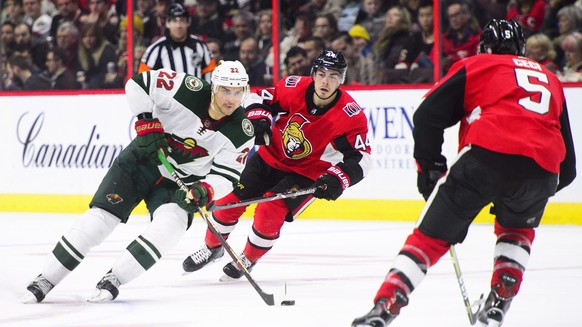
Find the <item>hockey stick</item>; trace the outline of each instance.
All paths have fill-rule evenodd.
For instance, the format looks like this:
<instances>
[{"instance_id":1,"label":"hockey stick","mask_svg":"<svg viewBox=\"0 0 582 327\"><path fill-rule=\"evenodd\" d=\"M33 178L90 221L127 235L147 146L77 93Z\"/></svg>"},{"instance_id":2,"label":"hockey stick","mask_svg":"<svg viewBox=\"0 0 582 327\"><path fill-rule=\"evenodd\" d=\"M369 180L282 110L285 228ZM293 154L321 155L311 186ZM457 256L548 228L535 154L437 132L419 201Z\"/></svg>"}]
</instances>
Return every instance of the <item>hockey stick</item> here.
<instances>
[{"instance_id":1,"label":"hockey stick","mask_svg":"<svg viewBox=\"0 0 582 327\"><path fill-rule=\"evenodd\" d=\"M206 213L198 206L197 211L206 223L209 229L218 239L221 244L233 260L239 267L246 278L267 305L271 306L275 305L275 295L264 292L252 277L240 259L218 230ZM188 188L175 171L172 165L168 161L162 149L158 149L158 157L168 172L170 173L181 190L188 192Z\"/></svg>"},{"instance_id":2,"label":"hockey stick","mask_svg":"<svg viewBox=\"0 0 582 327\"><path fill-rule=\"evenodd\" d=\"M227 209L250 205L265 202L295 197L305 195L312 194L316 191L316 187L312 187L310 188L302 189L295 191L291 191L279 193L269 196L258 197L222 205L210 205L206 207L207 211L214 211Z\"/></svg>"},{"instance_id":3,"label":"hockey stick","mask_svg":"<svg viewBox=\"0 0 582 327\"><path fill-rule=\"evenodd\" d=\"M484 294L481 294L480 298L472 305L469 300L468 295L464 282L457 255L453 244L449 250L452 260L457 279L463 299L466 308L467 314L472 326L476 323L480 309L484 302ZM477 310L473 313L472 307L478 305Z\"/></svg>"}]
</instances>

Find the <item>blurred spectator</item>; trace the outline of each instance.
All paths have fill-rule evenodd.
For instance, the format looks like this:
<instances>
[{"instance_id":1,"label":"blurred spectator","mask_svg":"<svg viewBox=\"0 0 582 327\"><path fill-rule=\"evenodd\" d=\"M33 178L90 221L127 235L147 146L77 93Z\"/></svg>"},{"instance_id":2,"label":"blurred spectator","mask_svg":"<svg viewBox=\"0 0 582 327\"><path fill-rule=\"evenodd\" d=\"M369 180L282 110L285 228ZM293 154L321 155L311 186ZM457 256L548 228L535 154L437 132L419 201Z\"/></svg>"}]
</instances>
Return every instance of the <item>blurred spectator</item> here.
<instances>
[{"instance_id":1,"label":"blurred spectator","mask_svg":"<svg viewBox=\"0 0 582 327\"><path fill-rule=\"evenodd\" d=\"M74 70L76 73L76 81L81 84L83 89L96 89L105 88L105 75L112 70L117 70L116 64L117 60L115 47L105 38L101 29L97 24L88 23L84 25L80 35L80 40L78 48L77 60L74 66Z\"/></svg>"},{"instance_id":2,"label":"blurred spectator","mask_svg":"<svg viewBox=\"0 0 582 327\"><path fill-rule=\"evenodd\" d=\"M206 44L197 36L188 33L189 21L189 14L181 4L171 4L168 16L166 35L148 47L141 60L139 71L140 72L165 68L173 70L177 72L185 72L210 82L211 74L216 65L211 53Z\"/></svg>"},{"instance_id":3,"label":"blurred spectator","mask_svg":"<svg viewBox=\"0 0 582 327\"><path fill-rule=\"evenodd\" d=\"M324 42L322 38L315 36L313 36L304 41L302 48L306 50L308 61L313 64L314 59L318 57L325 48L325 46Z\"/></svg>"},{"instance_id":4,"label":"blurred spectator","mask_svg":"<svg viewBox=\"0 0 582 327\"><path fill-rule=\"evenodd\" d=\"M359 24L355 24L349 31L349 34L352 38L357 52L361 54L366 58L371 50L371 39L370 35L366 29L366 28Z\"/></svg>"},{"instance_id":5,"label":"blurred spectator","mask_svg":"<svg viewBox=\"0 0 582 327\"><path fill-rule=\"evenodd\" d=\"M511 0L509 4L509 8L506 19L515 21L520 24L523 30L524 36L526 38L539 30L542 26L546 10L546 0Z\"/></svg>"},{"instance_id":6,"label":"blurred spectator","mask_svg":"<svg viewBox=\"0 0 582 327\"><path fill-rule=\"evenodd\" d=\"M75 25L71 22L63 22L58 28L56 34L56 46L65 50L67 54L65 64L69 69L73 69L76 62L78 51L78 45L79 31Z\"/></svg>"},{"instance_id":7,"label":"blurred spectator","mask_svg":"<svg viewBox=\"0 0 582 327\"><path fill-rule=\"evenodd\" d=\"M79 8L79 0L56 0L57 5L59 13L53 17L51 25L50 34L55 40L57 36L57 30L60 25L66 22L70 22L75 25L75 27L79 30L82 26L80 19L83 14L87 14Z\"/></svg>"},{"instance_id":8,"label":"blurred spectator","mask_svg":"<svg viewBox=\"0 0 582 327\"><path fill-rule=\"evenodd\" d=\"M225 47L224 56L225 60L238 60L239 51L240 43L243 39L253 36L256 27L255 24L255 18L253 14L249 12L244 10L239 10L232 18L232 33L234 37L232 40L225 42Z\"/></svg>"},{"instance_id":9,"label":"blurred spectator","mask_svg":"<svg viewBox=\"0 0 582 327\"><path fill-rule=\"evenodd\" d=\"M224 17L219 14L219 0L197 0L194 14L191 20L190 33L201 36L203 40L210 38L215 38L226 42L226 34L223 27L224 21Z\"/></svg>"},{"instance_id":10,"label":"blurred spectator","mask_svg":"<svg viewBox=\"0 0 582 327\"><path fill-rule=\"evenodd\" d=\"M329 14L333 15L336 20L340 17L341 11L345 4L346 0L308 0L308 2L299 8L299 12L305 13L312 17L315 17L321 15Z\"/></svg>"},{"instance_id":11,"label":"blurred spectator","mask_svg":"<svg viewBox=\"0 0 582 327\"><path fill-rule=\"evenodd\" d=\"M252 36L241 41L239 55L240 61L244 66L249 77L249 84L252 86L263 86L272 85L273 81L271 72L266 65L264 61L259 58L259 49L257 40Z\"/></svg>"},{"instance_id":12,"label":"blurred spectator","mask_svg":"<svg viewBox=\"0 0 582 327\"><path fill-rule=\"evenodd\" d=\"M72 73L65 65L66 59L66 51L60 48L55 48L48 51L46 61L46 65L47 69L41 74L41 78L49 81L49 88L55 90L64 90L79 89L80 87Z\"/></svg>"},{"instance_id":13,"label":"blurred spectator","mask_svg":"<svg viewBox=\"0 0 582 327\"><path fill-rule=\"evenodd\" d=\"M310 74L311 63L308 61L306 51L302 48L298 46L293 46L287 53L284 61L286 68L286 73L282 74L284 76L289 76L293 75L300 76L309 76Z\"/></svg>"},{"instance_id":14,"label":"blurred spectator","mask_svg":"<svg viewBox=\"0 0 582 327\"><path fill-rule=\"evenodd\" d=\"M280 53L280 57L281 69L284 70L283 63L287 53L293 46L302 46L305 41L313 35L313 20L309 15L302 13L297 15L294 26L287 34L280 43L279 49Z\"/></svg>"},{"instance_id":15,"label":"blurred spectator","mask_svg":"<svg viewBox=\"0 0 582 327\"><path fill-rule=\"evenodd\" d=\"M266 59L268 57L272 57L272 22L273 18L271 10L262 10L257 14L258 20L258 27L256 33L256 38L258 42L259 52L259 56L266 64L269 60L271 68L272 66L273 58Z\"/></svg>"},{"instance_id":16,"label":"blurred spectator","mask_svg":"<svg viewBox=\"0 0 582 327\"><path fill-rule=\"evenodd\" d=\"M94 24L98 25L104 36L111 44L117 44L117 34L118 30L119 18L115 15L110 13L110 8L108 0L89 0L89 13L81 16L80 21L84 24Z\"/></svg>"},{"instance_id":17,"label":"blurred spectator","mask_svg":"<svg viewBox=\"0 0 582 327\"><path fill-rule=\"evenodd\" d=\"M475 55L477 52L477 47L479 43L480 35L480 27L477 21L472 15L466 2L462 0L454 0L446 6L446 12L449 24L448 30L444 32L442 40L442 55L444 56L443 65L443 73L446 73L452 64L462 59Z\"/></svg>"},{"instance_id":18,"label":"blurred spectator","mask_svg":"<svg viewBox=\"0 0 582 327\"><path fill-rule=\"evenodd\" d=\"M30 26L31 26L34 39L35 38L45 38L49 36L52 19L50 16L41 13L41 0L23 0L24 10L25 13L24 22Z\"/></svg>"},{"instance_id":19,"label":"blurred spectator","mask_svg":"<svg viewBox=\"0 0 582 327\"><path fill-rule=\"evenodd\" d=\"M371 42L375 42L379 37L384 27L385 13L382 9L382 2L379 0L363 0L362 8L355 23L363 26L369 34L371 39Z\"/></svg>"},{"instance_id":20,"label":"blurred spectator","mask_svg":"<svg viewBox=\"0 0 582 327\"><path fill-rule=\"evenodd\" d=\"M547 9L542 26L541 31L552 39L559 35L558 26L558 21L557 12L564 7L571 5L577 2L577 0L549 0L548 3Z\"/></svg>"},{"instance_id":21,"label":"blurred spectator","mask_svg":"<svg viewBox=\"0 0 582 327\"><path fill-rule=\"evenodd\" d=\"M15 25L11 22L7 21L2 23L0 34L0 50L4 53L11 53L15 45L14 33Z\"/></svg>"},{"instance_id":22,"label":"blurred spectator","mask_svg":"<svg viewBox=\"0 0 582 327\"><path fill-rule=\"evenodd\" d=\"M151 44L153 39L161 36L162 35L161 31L157 27L157 20L158 16L154 6L154 0L137 0L137 9L134 14L140 17L143 28L142 38L144 43L148 45ZM121 28L121 22L120 24L120 30Z\"/></svg>"},{"instance_id":23,"label":"blurred spectator","mask_svg":"<svg viewBox=\"0 0 582 327\"><path fill-rule=\"evenodd\" d=\"M117 72L109 72L105 79L107 83L123 86L124 79L128 73L128 66L130 66L132 70L130 72L133 76L138 70L133 70L133 62L131 67L128 62L127 42L128 20L126 16L120 21L119 32L119 40L116 51L116 55L118 56L117 65ZM144 27L141 18L135 14L133 21L133 44L137 46L141 45L145 46L143 39Z\"/></svg>"},{"instance_id":24,"label":"blurred spectator","mask_svg":"<svg viewBox=\"0 0 582 327\"><path fill-rule=\"evenodd\" d=\"M165 34L166 26L167 13L169 8L170 0L155 0L155 5L153 6L153 10L148 10L147 13L143 13L142 21L144 25L144 42L149 42L148 45L156 41ZM144 0L145 2L142 6L143 10L147 10L148 6L147 2L152 0Z\"/></svg>"},{"instance_id":25,"label":"blurred spectator","mask_svg":"<svg viewBox=\"0 0 582 327\"><path fill-rule=\"evenodd\" d=\"M579 32L574 32L563 39L561 46L565 54L566 62L562 70L562 72L558 72L558 77L560 81L565 82L582 82L582 34Z\"/></svg>"},{"instance_id":26,"label":"blurred spectator","mask_svg":"<svg viewBox=\"0 0 582 327\"><path fill-rule=\"evenodd\" d=\"M138 45L134 47L133 66L133 70L134 74L138 72L141 63L141 59L147 49L147 47L143 45Z\"/></svg>"},{"instance_id":27,"label":"blurred spectator","mask_svg":"<svg viewBox=\"0 0 582 327\"><path fill-rule=\"evenodd\" d=\"M32 32L30 26L24 23L21 23L15 26L14 33L15 46L19 46L25 48L29 50L32 57L32 63L36 66L41 70L45 69L46 54L49 48L49 46L45 39L41 38L33 39L31 33Z\"/></svg>"},{"instance_id":28,"label":"blurred spectator","mask_svg":"<svg viewBox=\"0 0 582 327\"><path fill-rule=\"evenodd\" d=\"M22 0L8 0L4 2L4 10L1 19L2 22L11 22L15 25L21 24L24 20L24 12L22 2Z\"/></svg>"},{"instance_id":29,"label":"blurred spectator","mask_svg":"<svg viewBox=\"0 0 582 327\"><path fill-rule=\"evenodd\" d=\"M50 84L48 80L41 78L39 74L33 73L30 69L30 63L23 57L14 55L9 58L7 67L8 71L8 75L12 78L12 85L6 88L10 90L22 90L26 91L41 90L45 90L50 88Z\"/></svg>"},{"instance_id":30,"label":"blurred spectator","mask_svg":"<svg viewBox=\"0 0 582 327\"><path fill-rule=\"evenodd\" d=\"M554 73L557 73L559 67L555 64L554 60L556 57L556 52L554 48L554 45L548 36L542 33L534 34L527 38L526 43L526 57L534 60L545 66Z\"/></svg>"},{"instance_id":31,"label":"blurred spectator","mask_svg":"<svg viewBox=\"0 0 582 327\"><path fill-rule=\"evenodd\" d=\"M347 65L346 77L343 85L374 84L375 68L374 63L368 58L364 57L359 53L356 50L352 37L346 32L339 32L331 43L331 48L335 51L340 51L343 55L346 61Z\"/></svg>"},{"instance_id":32,"label":"blurred spectator","mask_svg":"<svg viewBox=\"0 0 582 327\"><path fill-rule=\"evenodd\" d=\"M341 11L340 15L338 19L338 31L349 31L350 29L355 23L362 6L362 0L348 0L347 2Z\"/></svg>"},{"instance_id":33,"label":"blurred spectator","mask_svg":"<svg viewBox=\"0 0 582 327\"><path fill-rule=\"evenodd\" d=\"M398 62L402 61L401 54L411 35L411 18L409 12L399 4L390 8L386 13L384 28L378 40L373 47L373 51L374 61L378 63L377 82L381 83L385 83L394 81L393 77L389 75Z\"/></svg>"},{"instance_id":34,"label":"blurred spectator","mask_svg":"<svg viewBox=\"0 0 582 327\"><path fill-rule=\"evenodd\" d=\"M398 0L399 4L403 7L409 12L411 19L411 31L413 32L417 32L421 29L420 28L418 21L418 8L420 1L421 0Z\"/></svg>"},{"instance_id":35,"label":"blurred spectator","mask_svg":"<svg viewBox=\"0 0 582 327\"><path fill-rule=\"evenodd\" d=\"M432 74L432 69L434 66L435 53L433 51L434 41L433 18L433 4L432 0L426 0L420 2L417 13L418 15L418 22L420 30L413 33L409 43L406 47L405 57L404 61L412 71L418 68L428 70L427 74L433 79Z\"/></svg>"},{"instance_id":36,"label":"blurred spectator","mask_svg":"<svg viewBox=\"0 0 582 327\"><path fill-rule=\"evenodd\" d=\"M213 38L208 38L205 42L207 46L212 54L215 62L217 63L223 60L223 54L224 48L223 43L221 40Z\"/></svg>"},{"instance_id":37,"label":"blurred spectator","mask_svg":"<svg viewBox=\"0 0 582 327\"><path fill-rule=\"evenodd\" d=\"M12 56L24 58L27 62L29 68L33 74L40 74L42 71L42 69L38 67L38 66L34 64L33 57L31 53L29 48L21 44L17 44L14 48L12 52ZM45 68L45 65L41 66Z\"/></svg>"},{"instance_id":38,"label":"blurred spectator","mask_svg":"<svg viewBox=\"0 0 582 327\"><path fill-rule=\"evenodd\" d=\"M564 52L562 46L562 42L564 38L574 32L579 31L582 26L582 9L574 5L570 5L564 7L557 12L558 24L558 31L559 35L553 38L554 45L557 52L556 62L559 66L563 66L565 62Z\"/></svg>"},{"instance_id":39,"label":"blurred spectator","mask_svg":"<svg viewBox=\"0 0 582 327\"><path fill-rule=\"evenodd\" d=\"M331 42L337 33L338 32L337 21L335 17L331 13L326 14L318 15L315 21L313 36L321 37L326 47L330 46Z\"/></svg>"}]
</instances>

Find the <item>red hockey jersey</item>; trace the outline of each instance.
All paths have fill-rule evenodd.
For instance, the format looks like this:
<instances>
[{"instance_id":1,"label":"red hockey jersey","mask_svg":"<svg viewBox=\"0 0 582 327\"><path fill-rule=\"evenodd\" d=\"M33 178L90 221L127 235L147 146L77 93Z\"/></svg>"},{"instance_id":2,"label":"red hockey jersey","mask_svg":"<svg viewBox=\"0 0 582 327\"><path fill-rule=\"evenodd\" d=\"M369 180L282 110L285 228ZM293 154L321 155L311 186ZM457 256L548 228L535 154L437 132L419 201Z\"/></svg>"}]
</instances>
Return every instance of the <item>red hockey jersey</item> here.
<instances>
[{"instance_id":1,"label":"red hockey jersey","mask_svg":"<svg viewBox=\"0 0 582 327\"><path fill-rule=\"evenodd\" d=\"M371 167L372 163L366 116L354 99L345 92L338 90L339 96L326 108L317 108L313 103L313 95L314 89L311 77L305 76L290 76L280 81L274 88L261 90L261 95L265 102L278 117L274 123L272 141L270 146L260 146L258 153L267 163L277 169L300 174L315 180L332 166L339 165L350 178L350 185L357 183L367 174Z\"/></svg>"},{"instance_id":2,"label":"red hockey jersey","mask_svg":"<svg viewBox=\"0 0 582 327\"><path fill-rule=\"evenodd\" d=\"M569 170L575 169L573 145L562 86L557 77L541 64L527 58L509 55L496 55L480 54L456 63L445 77L428 92L426 98L415 113L415 158L419 158L438 161L441 157L442 130L460 121L459 140L459 149L471 144L496 152L526 156L533 159L541 167L550 172L559 173L562 162Z\"/></svg>"}]
</instances>

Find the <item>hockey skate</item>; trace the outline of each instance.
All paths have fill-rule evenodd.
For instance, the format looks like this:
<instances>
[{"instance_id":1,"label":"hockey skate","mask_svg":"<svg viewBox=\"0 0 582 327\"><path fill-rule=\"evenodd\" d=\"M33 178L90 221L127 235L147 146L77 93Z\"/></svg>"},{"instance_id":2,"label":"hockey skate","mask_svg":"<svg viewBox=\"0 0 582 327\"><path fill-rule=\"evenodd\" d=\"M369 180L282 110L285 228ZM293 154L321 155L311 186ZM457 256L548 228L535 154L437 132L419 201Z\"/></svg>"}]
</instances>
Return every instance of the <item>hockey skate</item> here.
<instances>
[{"instance_id":1,"label":"hockey skate","mask_svg":"<svg viewBox=\"0 0 582 327\"><path fill-rule=\"evenodd\" d=\"M481 326L496 327L502 326L504 317L510 306L512 300L515 294L514 291L514 287L517 283L517 279L509 275L505 274L501 276L502 284L492 288L486 300L484 307L478 314L478 321Z\"/></svg>"},{"instance_id":2,"label":"hockey skate","mask_svg":"<svg viewBox=\"0 0 582 327\"><path fill-rule=\"evenodd\" d=\"M190 273L201 269L207 265L216 261L223 257L224 253L224 248L221 246L210 249L205 244L204 246L186 258L183 262L182 266L185 273Z\"/></svg>"},{"instance_id":3,"label":"hockey skate","mask_svg":"<svg viewBox=\"0 0 582 327\"><path fill-rule=\"evenodd\" d=\"M219 279L223 282L236 279L240 279L243 275L243 271L238 267L237 263L233 261L229 263L223 267L223 272L226 274ZM240 260L248 272L250 272L256 263L246 258L243 252L239 257Z\"/></svg>"},{"instance_id":4,"label":"hockey skate","mask_svg":"<svg viewBox=\"0 0 582 327\"><path fill-rule=\"evenodd\" d=\"M369 313L361 317L355 319L352 323L352 327L386 327L399 315L400 309L408 304L408 298L401 290L396 290L392 299L383 298L377 301L374 307Z\"/></svg>"},{"instance_id":5,"label":"hockey skate","mask_svg":"<svg viewBox=\"0 0 582 327\"><path fill-rule=\"evenodd\" d=\"M50 292L54 286L51 282L50 282L41 274L33 280L27 287L28 293L24 295L22 299L22 303L34 303L43 301L48 292Z\"/></svg>"},{"instance_id":6,"label":"hockey skate","mask_svg":"<svg viewBox=\"0 0 582 327\"><path fill-rule=\"evenodd\" d=\"M119 288L121 284L115 275L110 270L96 285L97 290L95 294L86 301L96 303L101 302L106 302L114 300L119 294Z\"/></svg>"}]
</instances>

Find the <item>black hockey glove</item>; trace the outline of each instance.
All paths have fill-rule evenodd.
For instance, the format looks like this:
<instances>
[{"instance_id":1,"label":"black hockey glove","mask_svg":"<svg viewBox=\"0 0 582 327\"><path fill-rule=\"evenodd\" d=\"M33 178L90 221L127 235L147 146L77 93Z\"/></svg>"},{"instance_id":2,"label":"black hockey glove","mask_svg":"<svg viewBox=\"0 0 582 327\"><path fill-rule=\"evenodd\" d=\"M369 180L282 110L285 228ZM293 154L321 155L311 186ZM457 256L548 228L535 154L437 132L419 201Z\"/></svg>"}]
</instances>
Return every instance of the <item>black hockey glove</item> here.
<instances>
[{"instance_id":1,"label":"black hockey glove","mask_svg":"<svg viewBox=\"0 0 582 327\"><path fill-rule=\"evenodd\" d=\"M204 182L195 182L190 188L187 192L180 189L176 190L176 203L187 212L192 214L196 212L198 208L204 206L212 201L214 192L211 186Z\"/></svg>"},{"instance_id":2,"label":"black hockey glove","mask_svg":"<svg viewBox=\"0 0 582 327\"><path fill-rule=\"evenodd\" d=\"M150 114L140 114L135 124L135 129L137 133L137 143L143 155L149 159L153 163L157 165L161 164L157 155L157 149L162 148L165 152L169 145L161 122L156 118L152 118Z\"/></svg>"},{"instance_id":3,"label":"black hockey glove","mask_svg":"<svg viewBox=\"0 0 582 327\"><path fill-rule=\"evenodd\" d=\"M313 195L314 197L329 200L336 200L350 184L349 178L338 166L333 166L328 169L326 173L320 176L312 186L317 188Z\"/></svg>"},{"instance_id":4,"label":"black hockey glove","mask_svg":"<svg viewBox=\"0 0 582 327\"><path fill-rule=\"evenodd\" d=\"M268 146L271 142L272 132L271 128L273 119L270 108L265 105L256 103L249 105L246 109L246 113L247 117L252 123L254 128L255 134L255 145L264 145Z\"/></svg>"},{"instance_id":5,"label":"black hockey glove","mask_svg":"<svg viewBox=\"0 0 582 327\"><path fill-rule=\"evenodd\" d=\"M445 162L437 162L417 161L417 171L418 175L417 182L417 186L419 191L422 195L426 201L434 189L438 180L445 174L447 170L447 166Z\"/></svg>"}]
</instances>

